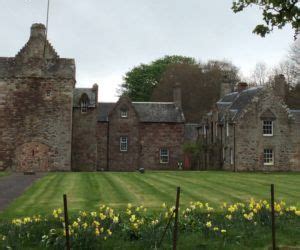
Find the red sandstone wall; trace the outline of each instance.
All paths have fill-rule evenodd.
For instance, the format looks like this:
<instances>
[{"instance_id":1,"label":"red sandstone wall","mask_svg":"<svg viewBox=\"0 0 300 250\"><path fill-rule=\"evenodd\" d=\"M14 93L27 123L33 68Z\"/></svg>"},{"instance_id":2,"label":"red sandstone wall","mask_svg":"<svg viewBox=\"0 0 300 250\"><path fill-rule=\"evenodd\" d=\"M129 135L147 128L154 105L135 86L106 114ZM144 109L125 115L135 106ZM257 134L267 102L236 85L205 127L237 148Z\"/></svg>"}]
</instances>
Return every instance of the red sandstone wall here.
<instances>
[{"instance_id":1,"label":"red sandstone wall","mask_svg":"<svg viewBox=\"0 0 300 250\"><path fill-rule=\"evenodd\" d=\"M2 80L0 89L4 96L1 100L0 115L1 119L0 126L0 166L2 169L11 168L17 171L47 171L62 170L66 171L71 170L71 142L72 120L72 104L74 80L69 80L48 78L28 77ZM47 91L51 91L51 96L47 96Z\"/></svg>"},{"instance_id":2,"label":"red sandstone wall","mask_svg":"<svg viewBox=\"0 0 300 250\"><path fill-rule=\"evenodd\" d=\"M178 164L177 166L178 161L183 161L183 157L182 146L184 138L184 124L160 123L140 123L140 139L141 145L140 166L146 169L159 169L163 170L168 169L178 169ZM161 164L159 152L160 148L169 148L169 164Z\"/></svg>"}]
</instances>

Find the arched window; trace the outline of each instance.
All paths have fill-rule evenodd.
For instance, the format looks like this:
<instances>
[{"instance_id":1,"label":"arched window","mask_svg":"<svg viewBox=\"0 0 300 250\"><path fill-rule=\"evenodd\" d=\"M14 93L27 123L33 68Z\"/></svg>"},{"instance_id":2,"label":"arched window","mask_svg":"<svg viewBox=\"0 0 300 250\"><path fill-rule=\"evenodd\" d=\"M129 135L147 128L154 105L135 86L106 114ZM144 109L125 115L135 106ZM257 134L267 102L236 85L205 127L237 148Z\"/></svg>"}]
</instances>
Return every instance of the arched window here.
<instances>
[{"instance_id":1,"label":"arched window","mask_svg":"<svg viewBox=\"0 0 300 250\"><path fill-rule=\"evenodd\" d=\"M88 111L89 99L87 95L85 94L83 94L80 99L80 103L81 111L82 113L86 113Z\"/></svg>"}]
</instances>

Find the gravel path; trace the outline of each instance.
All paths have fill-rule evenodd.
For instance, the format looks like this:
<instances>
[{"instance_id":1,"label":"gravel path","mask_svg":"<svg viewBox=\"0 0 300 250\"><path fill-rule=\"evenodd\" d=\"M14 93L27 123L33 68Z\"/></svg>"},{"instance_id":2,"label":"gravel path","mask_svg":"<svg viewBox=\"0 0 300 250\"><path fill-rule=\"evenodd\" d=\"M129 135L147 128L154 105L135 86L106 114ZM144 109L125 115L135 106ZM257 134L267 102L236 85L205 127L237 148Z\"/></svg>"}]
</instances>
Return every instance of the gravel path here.
<instances>
[{"instance_id":1,"label":"gravel path","mask_svg":"<svg viewBox=\"0 0 300 250\"><path fill-rule=\"evenodd\" d=\"M12 173L12 174L0 178L0 211L2 211L15 199L19 196L29 187L37 180L41 178L45 174L40 173L33 175L25 175L22 173Z\"/></svg>"}]
</instances>

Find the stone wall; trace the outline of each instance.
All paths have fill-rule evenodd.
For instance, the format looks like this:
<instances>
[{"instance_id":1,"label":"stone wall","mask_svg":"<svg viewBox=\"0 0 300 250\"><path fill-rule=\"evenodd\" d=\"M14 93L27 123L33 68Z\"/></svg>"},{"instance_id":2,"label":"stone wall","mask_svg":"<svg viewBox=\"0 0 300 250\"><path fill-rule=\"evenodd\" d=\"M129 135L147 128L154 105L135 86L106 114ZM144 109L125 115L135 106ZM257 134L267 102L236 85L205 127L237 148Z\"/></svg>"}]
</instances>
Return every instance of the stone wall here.
<instances>
[{"instance_id":1,"label":"stone wall","mask_svg":"<svg viewBox=\"0 0 300 250\"><path fill-rule=\"evenodd\" d=\"M61 59L46 38L46 30L44 25L40 24L34 24L31 29L31 34L28 41L15 57L5 58L0 58L0 169L11 169L17 171L71 171L72 114L73 90L75 83L75 63L73 59Z\"/></svg>"},{"instance_id":2,"label":"stone wall","mask_svg":"<svg viewBox=\"0 0 300 250\"><path fill-rule=\"evenodd\" d=\"M264 92L264 96L260 98L258 102L251 103L242 119L239 120L236 132L236 166L239 171L247 171L251 170L260 171L300 171L299 152L299 144L300 140L298 131L300 128L288 115L287 109L280 99L271 93ZM277 117L274 121L273 136L263 136L262 129L262 121L260 118L261 114L267 110L270 110ZM263 151L265 148L269 148L273 149L274 159L274 165L264 165L263 160Z\"/></svg>"},{"instance_id":3,"label":"stone wall","mask_svg":"<svg viewBox=\"0 0 300 250\"><path fill-rule=\"evenodd\" d=\"M178 169L178 161L183 161L183 153L182 149L184 138L184 124L176 123L141 123L140 126L141 155L140 156L140 166L146 169L159 169L163 170L172 169ZM160 148L167 148L169 151L169 163L160 163Z\"/></svg>"},{"instance_id":4,"label":"stone wall","mask_svg":"<svg viewBox=\"0 0 300 250\"><path fill-rule=\"evenodd\" d=\"M97 139L96 135L97 125L97 108L89 108L86 113L82 113L80 108L73 108L73 121L72 144L72 171L97 171Z\"/></svg>"},{"instance_id":5,"label":"stone wall","mask_svg":"<svg viewBox=\"0 0 300 250\"><path fill-rule=\"evenodd\" d=\"M107 154L107 149L108 129L109 123L107 122L98 122L97 125L97 132L96 130L97 136L97 170L106 170L108 169Z\"/></svg>"},{"instance_id":6,"label":"stone wall","mask_svg":"<svg viewBox=\"0 0 300 250\"><path fill-rule=\"evenodd\" d=\"M224 127L224 144L225 160L223 166L224 170L234 170L234 165L231 161L230 151L234 152L236 171L300 171L300 155L299 151L300 139L299 133L300 129L300 124L295 121L281 98L275 95L270 89L266 89L257 96L253 100L242 112L241 116L237 119L235 125L229 124L229 137L226 136L226 124ZM274 115L273 128L273 136L264 136L262 128L263 122L262 116L267 113ZM263 151L269 148L273 150L274 160L274 165L264 165L263 158L264 160ZM234 145L234 126L235 128L235 148Z\"/></svg>"},{"instance_id":7,"label":"stone wall","mask_svg":"<svg viewBox=\"0 0 300 250\"><path fill-rule=\"evenodd\" d=\"M1 79L1 90L6 89L4 99L1 106L1 121L1 126L0 157L4 163L2 163L2 168L11 168L17 171L47 171L62 170L66 171L71 169L71 153L72 95L74 80L68 79L55 79L35 78L29 78Z\"/></svg>"},{"instance_id":8,"label":"stone wall","mask_svg":"<svg viewBox=\"0 0 300 250\"><path fill-rule=\"evenodd\" d=\"M130 171L138 169L139 165L139 155L140 151L139 136L139 120L136 112L132 105L130 100L122 96L109 116L109 171ZM128 136L128 152L120 152L120 136ZM121 118L120 113L120 108L126 108L128 113L128 118Z\"/></svg>"}]
</instances>

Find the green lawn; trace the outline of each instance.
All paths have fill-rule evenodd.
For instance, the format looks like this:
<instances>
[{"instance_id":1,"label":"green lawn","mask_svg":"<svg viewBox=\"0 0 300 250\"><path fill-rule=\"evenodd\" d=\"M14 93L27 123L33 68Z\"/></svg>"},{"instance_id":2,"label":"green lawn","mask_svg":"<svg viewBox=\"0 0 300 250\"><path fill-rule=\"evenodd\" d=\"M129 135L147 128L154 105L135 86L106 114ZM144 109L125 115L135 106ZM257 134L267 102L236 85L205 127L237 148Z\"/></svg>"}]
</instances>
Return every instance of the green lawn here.
<instances>
[{"instance_id":1,"label":"green lawn","mask_svg":"<svg viewBox=\"0 0 300 250\"><path fill-rule=\"evenodd\" d=\"M148 172L144 174L132 173L102 172L104 173L50 173L42 179L37 182L20 197L11 204L0 216L3 219L27 215L51 213L54 208L63 207L62 196L65 192L68 196L69 206L70 211L83 210L95 210L100 204L106 204L116 208L120 208L126 206L128 202L137 205L141 204L152 209L156 209L160 207L163 202L170 203L174 203L176 192L176 187L180 185L182 189L181 202L181 206L190 203L188 202L198 200L208 202L214 205L220 204L224 202L246 201L253 197L257 199L269 199L270 184L274 182L276 190L276 198L284 200L289 204L300 206L300 173L276 173L272 174L252 173L210 172Z\"/></svg>"}]
</instances>

